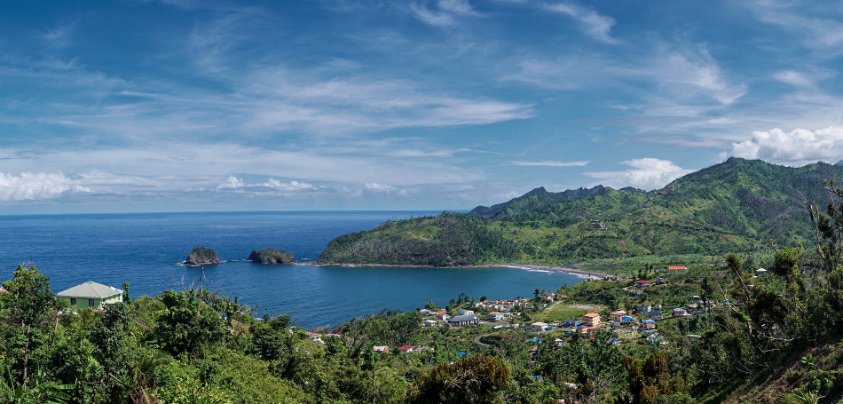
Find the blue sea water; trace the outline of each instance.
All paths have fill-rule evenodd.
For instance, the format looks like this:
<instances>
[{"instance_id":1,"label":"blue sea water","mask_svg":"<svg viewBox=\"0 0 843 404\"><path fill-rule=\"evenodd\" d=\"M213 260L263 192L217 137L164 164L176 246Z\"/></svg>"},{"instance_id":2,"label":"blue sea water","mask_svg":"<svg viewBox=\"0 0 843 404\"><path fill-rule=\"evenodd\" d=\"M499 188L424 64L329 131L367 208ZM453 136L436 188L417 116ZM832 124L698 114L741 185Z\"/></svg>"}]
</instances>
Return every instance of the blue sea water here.
<instances>
[{"instance_id":1,"label":"blue sea water","mask_svg":"<svg viewBox=\"0 0 843 404\"><path fill-rule=\"evenodd\" d=\"M491 299L531 296L535 289L556 289L562 284L576 283L582 279L570 274L505 268L355 268L288 265L261 265L243 261L252 249L275 247L293 252L299 261L315 260L330 239L345 233L371 229L385 221L433 214L437 212L251 212L247 213L176 213L22 216L0 216L0 280L9 279L18 263L32 263L49 276L55 292L89 280L119 287L129 281L133 295L156 295L165 290L201 286L224 295L233 297L255 309L255 314L289 314L294 323L303 327L332 326L385 309L410 310L422 306L429 298L442 305L462 292L477 299L484 295ZM196 244L212 247L226 263L201 269L177 265Z\"/></svg>"}]
</instances>

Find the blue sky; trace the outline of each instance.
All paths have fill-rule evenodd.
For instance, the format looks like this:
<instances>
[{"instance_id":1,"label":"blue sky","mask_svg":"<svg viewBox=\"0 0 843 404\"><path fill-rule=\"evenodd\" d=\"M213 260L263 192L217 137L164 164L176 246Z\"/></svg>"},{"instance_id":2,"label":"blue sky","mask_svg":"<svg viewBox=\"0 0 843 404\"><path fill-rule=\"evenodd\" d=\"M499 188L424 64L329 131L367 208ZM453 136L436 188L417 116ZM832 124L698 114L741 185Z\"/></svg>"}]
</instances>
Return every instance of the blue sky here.
<instances>
[{"instance_id":1,"label":"blue sky","mask_svg":"<svg viewBox=\"0 0 843 404\"><path fill-rule=\"evenodd\" d=\"M480 0L219 2L185 0L127 1L0 2L0 211L6 213L206 210L457 209L500 202L542 185L553 191L599 184L655 189L688 172L717 163L732 155L796 166L820 160L835 162L843 157L843 101L839 71L843 54L843 3L762 0L689 2Z\"/></svg>"}]
</instances>

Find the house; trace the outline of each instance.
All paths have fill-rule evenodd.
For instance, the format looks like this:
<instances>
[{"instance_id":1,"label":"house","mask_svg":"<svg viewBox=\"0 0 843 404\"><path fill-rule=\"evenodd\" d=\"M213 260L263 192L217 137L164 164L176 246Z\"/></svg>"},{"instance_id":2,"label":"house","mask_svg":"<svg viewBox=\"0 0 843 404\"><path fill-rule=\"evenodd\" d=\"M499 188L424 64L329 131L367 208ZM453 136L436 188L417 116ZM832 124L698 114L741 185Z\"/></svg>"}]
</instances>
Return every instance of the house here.
<instances>
[{"instance_id":1,"label":"house","mask_svg":"<svg viewBox=\"0 0 843 404\"><path fill-rule=\"evenodd\" d=\"M461 308L457 311L462 315L471 315L475 314L473 310L469 310Z\"/></svg>"},{"instance_id":2,"label":"house","mask_svg":"<svg viewBox=\"0 0 843 404\"><path fill-rule=\"evenodd\" d=\"M373 352L380 353L388 353L389 351L389 347L387 346L373 346Z\"/></svg>"},{"instance_id":3,"label":"house","mask_svg":"<svg viewBox=\"0 0 843 404\"><path fill-rule=\"evenodd\" d=\"M541 332L548 331L552 330L552 327L546 323L542 322L535 322L529 325L530 330L535 331Z\"/></svg>"},{"instance_id":4,"label":"house","mask_svg":"<svg viewBox=\"0 0 843 404\"><path fill-rule=\"evenodd\" d=\"M123 302L123 291L119 289L109 286L90 281L84 283L70 288L57 293L59 300L67 301L71 308L90 308L98 310L103 309L104 305Z\"/></svg>"},{"instance_id":5,"label":"house","mask_svg":"<svg viewBox=\"0 0 843 404\"><path fill-rule=\"evenodd\" d=\"M654 320L652 319L644 319L641 324L641 328L645 330L651 329L655 329L656 328L656 324Z\"/></svg>"},{"instance_id":6,"label":"house","mask_svg":"<svg viewBox=\"0 0 843 404\"><path fill-rule=\"evenodd\" d=\"M756 277L759 277L767 275L768 272L769 271L764 268L758 268L754 273Z\"/></svg>"},{"instance_id":7,"label":"house","mask_svg":"<svg viewBox=\"0 0 843 404\"><path fill-rule=\"evenodd\" d=\"M415 347L411 345L403 345L399 347L399 350L403 352L413 352L415 351Z\"/></svg>"},{"instance_id":8,"label":"house","mask_svg":"<svg viewBox=\"0 0 843 404\"><path fill-rule=\"evenodd\" d=\"M425 320L424 322L424 326L427 327L432 327L436 325L438 323L434 320Z\"/></svg>"},{"instance_id":9,"label":"house","mask_svg":"<svg viewBox=\"0 0 843 404\"><path fill-rule=\"evenodd\" d=\"M640 288L650 286L650 281L642 279L636 280L635 287Z\"/></svg>"},{"instance_id":10,"label":"house","mask_svg":"<svg viewBox=\"0 0 843 404\"><path fill-rule=\"evenodd\" d=\"M590 313L586 313L583 317L583 323L586 325L590 327L597 327L600 323L600 316L598 313L594 312L588 312Z\"/></svg>"},{"instance_id":11,"label":"house","mask_svg":"<svg viewBox=\"0 0 843 404\"><path fill-rule=\"evenodd\" d=\"M479 323L479 318L475 315L470 314L466 315L455 316L447 321L449 326L456 326L475 325Z\"/></svg>"},{"instance_id":12,"label":"house","mask_svg":"<svg viewBox=\"0 0 843 404\"><path fill-rule=\"evenodd\" d=\"M656 285L665 285L667 282L665 278L661 277L660 277L656 279Z\"/></svg>"},{"instance_id":13,"label":"house","mask_svg":"<svg viewBox=\"0 0 843 404\"><path fill-rule=\"evenodd\" d=\"M634 321L634 317L633 317L629 315L625 315L621 317L620 322L622 324L632 324Z\"/></svg>"},{"instance_id":14,"label":"house","mask_svg":"<svg viewBox=\"0 0 843 404\"><path fill-rule=\"evenodd\" d=\"M626 311L622 310L618 310L610 313L610 320L613 321L620 322L622 317L627 315Z\"/></svg>"},{"instance_id":15,"label":"house","mask_svg":"<svg viewBox=\"0 0 843 404\"><path fill-rule=\"evenodd\" d=\"M692 315L690 314L689 314L685 308L674 308L673 310L672 308L672 313L673 317L687 317Z\"/></svg>"},{"instance_id":16,"label":"house","mask_svg":"<svg viewBox=\"0 0 843 404\"><path fill-rule=\"evenodd\" d=\"M436 318L442 321L448 320L447 319L447 313L444 311L440 311L436 314Z\"/></svg>"},{"instance_id":17,"label":"house","mask_svg":"<svg viewBox=\"0 0 843 404\"><path fill-rule=\"evenodd\" d=\"M670 272L674 272L687 270L687 267L682 265L671 265L667 267L667 270Z\"/></svg>"},{"instance_id":18,"label":"house","mask_svg":"<svg viewBox=\"0 0 843 404\"><path fill-rule=\"evenodd\" d=\"M0 286L0 293L8 293L8 292L4 287Z\"/></svg>"},{"instance_id":19,"label":"house","mask_svg":"<svg viewBox=\"0 0 843 404\"><path fill-rule=\"evenodd\" d=\"M654 309L656 310L652 310L648 313L649 317L656 319L658 319L662 318L663 315L661 310L660 310Z\"/></svg>"},{"instance_id":20,"label":"house","mask_svg":"<svg viewBox=\"0 0 843 404\"><path fill-rule=\"evenodd\" d=\"M558 347L560 347L564 345L564 340L563 340L559 338L555 338L554 341L555 345Z\"/></svg>"},{"instance_id":21,"label":"house","mask_svg":"<svg viewBox=\"0 0 843 404\"><path fill-rule=\"evenodd\" d=\"M505 317L503 313L497 312L494 312L490 313L488 318L490 322L491 321L498 322L498 321L502 321L504 318Z\"/></svg>"},{"instance_id":22,"label":"house","mask_svg":"<svg viewBox=\"0 0 843 404\"><path fill-rule=\"evenodd\" d=\"M433 311L429 309L425 308L419 310L419 313L423 315L429 315L433 314Z\"/></svg>"}]
</instances>

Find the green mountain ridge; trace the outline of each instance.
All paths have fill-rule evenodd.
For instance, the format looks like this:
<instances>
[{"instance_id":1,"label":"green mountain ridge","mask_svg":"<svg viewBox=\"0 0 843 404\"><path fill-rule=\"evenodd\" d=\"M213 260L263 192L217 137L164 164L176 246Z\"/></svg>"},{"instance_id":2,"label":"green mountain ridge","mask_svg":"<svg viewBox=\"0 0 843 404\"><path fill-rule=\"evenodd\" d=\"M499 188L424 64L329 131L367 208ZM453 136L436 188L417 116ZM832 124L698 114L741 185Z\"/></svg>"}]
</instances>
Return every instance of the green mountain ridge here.
<instances>
[{"instance_id":1,"label":"green mountain ridge","mask_svg":"<svg viewBox=\"0 0 843 404\"><path fill-rule=\"evenodd\" d=\"M564 264L593 259L686 254L718 255L728 252L745 252L765 250L773 243L787 245L812 237L812 228L806 210L808 203L826 204L831 196L823 188L824 180L843 177L843 166L817 163L797 168L776 165L757 160L731 158L726 161L684 176L657 190L645 191L632 188L617 189L601 186L552 193L541 187L501 204L477 207L465 215L450 214L385 223L375 230L345 235L331 241L319 259L321 263L352 264L432 265L437 266L519 263Z\"/></svg>"}]
</instances>

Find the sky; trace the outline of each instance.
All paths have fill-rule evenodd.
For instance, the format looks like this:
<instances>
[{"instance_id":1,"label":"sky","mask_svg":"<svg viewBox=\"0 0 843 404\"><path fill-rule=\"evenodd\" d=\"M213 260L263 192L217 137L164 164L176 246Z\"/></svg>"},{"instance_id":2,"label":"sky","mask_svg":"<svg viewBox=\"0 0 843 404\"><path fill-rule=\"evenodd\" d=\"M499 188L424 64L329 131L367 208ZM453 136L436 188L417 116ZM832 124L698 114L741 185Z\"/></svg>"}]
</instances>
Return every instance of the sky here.
<instances>
[{"instance_id":1,"label":"sky","mask_svg":"<svg viewBox=\"0 0 843 404\"><path fill-rule=\"evenodd\" d=\"M685 174L739 156L796 167L821 160L834 163L843 158L843 2L786 0L707 1L555 0L330 0L250 2L209 0L0 2L0 214L236 210L373 210L464 209L501 202L541 186L553 191L598 185L656 189Z\"/></svg>"}]
</instances>

